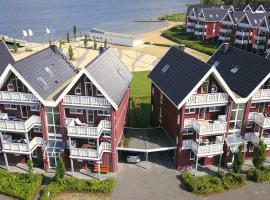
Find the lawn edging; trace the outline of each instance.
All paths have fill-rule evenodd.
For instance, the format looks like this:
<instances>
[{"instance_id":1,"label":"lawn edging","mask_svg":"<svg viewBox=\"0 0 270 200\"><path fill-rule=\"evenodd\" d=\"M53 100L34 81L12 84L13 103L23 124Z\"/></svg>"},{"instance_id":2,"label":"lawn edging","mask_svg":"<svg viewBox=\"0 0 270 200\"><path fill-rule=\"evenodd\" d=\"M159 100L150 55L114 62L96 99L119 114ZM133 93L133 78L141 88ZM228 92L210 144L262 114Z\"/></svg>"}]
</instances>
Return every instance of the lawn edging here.
<instances>
[{"instance_id":1,"label":"lawn edging","mask_svg":"<svg viewBox=\"0 0 270 200\"><path fill-rule=\"evenodd\" d=\"M8 196L21 200L32 200L33 198L36 194L44 179L43 175L38 174L28 173L25 174L21 173L12 173L5 170L0 169L0 193L4 195Z\"/></svg>"}]
</instances>

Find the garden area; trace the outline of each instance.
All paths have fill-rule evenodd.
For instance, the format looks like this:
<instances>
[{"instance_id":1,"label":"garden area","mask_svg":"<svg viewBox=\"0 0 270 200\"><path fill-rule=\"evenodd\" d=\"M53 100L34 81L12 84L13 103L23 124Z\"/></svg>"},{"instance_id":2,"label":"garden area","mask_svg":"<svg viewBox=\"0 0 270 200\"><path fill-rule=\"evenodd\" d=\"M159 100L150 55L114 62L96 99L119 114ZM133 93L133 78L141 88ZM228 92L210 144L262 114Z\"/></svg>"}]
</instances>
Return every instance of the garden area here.
<instances>
[{"instance_id":1,"label":"garden area","mask_svg":"<svg viewBox=\"0 0 270 200\"><path fill-rule=\"evenodd\" d=\"M130 90L131 90L130 103L130 109L128 115L128 120L127 125L128 127L139 128L145 128L150 127L151 113L151 83L149 79L148 78L149 71L144 71L140 72L133 72L133 79L131 83Z\"/></svg>"},{"instance_id":2,"label":"garden area","mask_svg":"<svg viewBox=\"0 0 270 200\"><path fill-rule=\"evenodd\" d=\"M260 182L270 181L270 166L265 166L266 156L266 145L262 142L260 142L258 147L256 151L256 154L252 161L254 166L247 171L241 171L244 163L243 150L243 146L240 146L238 150L234 154L234 160L232 168L229 172L225 172L221 170L214 175L195 176L188 172L184 172L180 174L179 178L186 189L191 192L198 195L209 195L221 192L238 188L247 185L246 180L252 181L256 183L262 183Z\"/></svg>"},{"instance_id":3,"label":"garden area","mask_svg":"<svg viewBox=\"0 0 270 200\"><path fill-rule=\"evenodd\" d=\"M213 55L219 46L216 42L212 41L200 41L194 40L187 35L186 34L184 31L184 29L183 25L179 25L172 27L173 28L167 30L162 33L162 36L176 43L184 45L189 48L199 51L208 55Z\"/></svg>"}]
</instances>

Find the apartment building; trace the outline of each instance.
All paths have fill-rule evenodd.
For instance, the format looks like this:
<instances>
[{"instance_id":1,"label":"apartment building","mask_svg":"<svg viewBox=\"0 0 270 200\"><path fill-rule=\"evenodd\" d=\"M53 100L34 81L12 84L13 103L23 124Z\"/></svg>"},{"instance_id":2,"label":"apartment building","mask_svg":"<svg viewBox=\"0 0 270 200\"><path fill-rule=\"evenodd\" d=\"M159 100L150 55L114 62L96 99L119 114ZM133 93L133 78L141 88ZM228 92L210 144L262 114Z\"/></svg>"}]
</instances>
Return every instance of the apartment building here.
<instances>
[{"instance_id":1,"label":"apartment building","mask_svg":"<svg viewBox=\"0 0 270 200\"><path fill-rule=\"evenodd\" d=\"M177 148L175 161L176 168L179 169L188 165L199 164L206 165L223 163L226 167L233 162L233 153L241 143L245 145L245 159L253 157L259 140L263 140L269 147L269 137L266 126L268 107L268 102L270 101L269 78L269 67L270 61L266 59L234 47L232 47L227 44L223 44L207 63L205 63L191 56L179 49L171 48L168 52L151 72L149 78L152 82L152 122L154 126L160 126L164 128L173 141L177 144Z\"/></svg>"},{"instance_id":2,"label":"apartment building","mask_svg":"<svg viewBox=\"0 0 270 200\"><path fill-rule=\"evenodd\" d=\"M2 152L7 168L11 165L19 163L26 163L30 158L36 166L42 168L47 171L56 167L58 157L63 156L67 168L73 172L77 170L85 169L100 173L104 168L106 172L117 172L118 160L116 147L121 137L125 122L129 96L129 86L132 76L113 50L108 49L85 67L78 71L65 55L56 46L52 45L19 61L9 64L3 72L0 78L0 106L1 112L0 133Z\"/></svg>"}]
</instances>

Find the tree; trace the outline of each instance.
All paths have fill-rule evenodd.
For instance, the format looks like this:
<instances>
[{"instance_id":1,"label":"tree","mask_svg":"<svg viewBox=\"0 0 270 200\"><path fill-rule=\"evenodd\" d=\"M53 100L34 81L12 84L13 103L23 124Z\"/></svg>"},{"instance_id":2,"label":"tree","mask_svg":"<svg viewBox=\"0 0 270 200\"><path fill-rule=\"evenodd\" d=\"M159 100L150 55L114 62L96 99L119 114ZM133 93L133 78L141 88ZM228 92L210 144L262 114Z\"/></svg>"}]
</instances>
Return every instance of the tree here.
<instances>
[{"instance_id":1,"label":"tree","mask_svg":"<svg viewBox=\"0 0 270 200\"><path fill-rule=\"evenodd\" d=\"M75 25L73 27L73 32L75 41L76 41L77 29Z\"/></svg>"},{"instance_id":2,"label":"tree","mask_svg":"<svg viewBox=\"0 0 270 200\"><path fill-rule=\"evenodd\" d=\"M70 43L70 41L69 30L67 33L67 42Z\"/></svg>"},{"instance_id":3,"label":"tree","mask_svg":"<svg viewBox=\"0 0 270 200\"><path fill-rule=\"evenodd\" d=\"M84 47L86 48L88 45L88 38L87 34L85 34L84 41Z\"/></svg>"},{"instance_id":4,"label":"tree","mask_svg":"<svg viewBox=\"0 0 270 200\"><path fill-rule=\"evenodd\" d=\"M59 48L62 49L62 41L60 39L59 44Z\"/></svg>"},{"instance_id":5,"label":"tree","mask_svg":"<svg viewBox=\"0 0 270 200\"><path fill-rule=\"evenodd\" d=\"M239 145L238 149L234 154L234 158L233 167L232 165L234 173L240 173L241 170L244 163L244 159L242 151L243 151L244 147L243 145Z\"/></svg>"},{"instance_id":6,"label":"tree","mask_svg":"<svg viewBox=\"0 0 270 200\"><path fill-rule=\"evenodd\" d=\"M62 181L65 175L66 171L62 157L59 157L57 161L57 165L54 178L55 181L60 182Z\"/></svg>"},{"instance_id":7,"label":"tree","mask_svg":"<svg viewBox=\"0 0 270 200\"><path fill-rule=\"evenodd\" d=\"M104 43L104 48L107 49L107 43L108 45L107 38L105 38Z\"/></svg>"},{"instance_id":8,"label":"tree","mask_svg":"<svg viewBox=\"0 0 270 200\"><path fill-rule=\"evenodd\" d=\"M28 168L28 170L31 174L33 171L33 161L30 159L29 159L27 164Z\"/></svg>"},{"instance_id":9,"label":"tree","mask_svg":"<svg viewBox=\"0 0 270 200\"><path fill-rule=\"evenodd\" d=\"M97 43L95 37L94 38L94 49L97 49Z\"/></svg>"},{"instance_id":10,"label":"tree","mask_svg":"<svg viewBox=\"0 0 270 200\"><path fill-rule=\"evenodd\" d=\"M264 165L264 163L266 160L266 151L267 145L262 142L264 141L260 141L259 144L258 148L257 148L255 156L252 161L253 161L253 163L256 169L262 169Z\"/></svg>"},{"instance_id":11,"label":"tree","mask_svg":"<svg viewBox=\"0 0 270 200\"><path fill-rule=\"evenodd\" d=\"M74 60L74 55L73 50L71 44L68 49L68 53L69 57L70 60Z\"/></svg>"},{"instance_id":12,"label":"tree","mask_svg":"<svg viewBox=\"0 0 270 200\"><path fill-rule=\"evenodd\" d=\"M15 38L14 36L13 43L13 48L15 54L18 50L17 43Z\"/></svg>"}]
</instances>

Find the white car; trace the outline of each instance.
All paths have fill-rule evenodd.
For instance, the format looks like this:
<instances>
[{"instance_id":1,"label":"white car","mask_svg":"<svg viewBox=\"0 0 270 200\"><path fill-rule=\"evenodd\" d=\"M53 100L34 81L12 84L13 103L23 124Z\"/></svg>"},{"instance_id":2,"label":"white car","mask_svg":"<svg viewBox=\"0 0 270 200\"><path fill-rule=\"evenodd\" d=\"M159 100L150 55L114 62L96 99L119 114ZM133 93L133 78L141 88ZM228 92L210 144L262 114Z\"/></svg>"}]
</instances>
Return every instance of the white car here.
<instances>
[{"instance_id":1,"label":"white car","mask_svg":"<svg viewBox=\"0 0 270 200\"><path fill-rule=\"evenodd\" d=\"M126 160L128 164L129 163L137 163L141 161L140 154L139 153L131 152L133 153L129 153L129 155L128 155Z\"/></svg>"}]
</instances>

